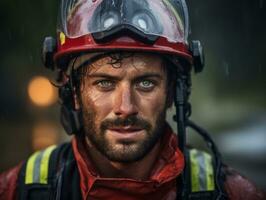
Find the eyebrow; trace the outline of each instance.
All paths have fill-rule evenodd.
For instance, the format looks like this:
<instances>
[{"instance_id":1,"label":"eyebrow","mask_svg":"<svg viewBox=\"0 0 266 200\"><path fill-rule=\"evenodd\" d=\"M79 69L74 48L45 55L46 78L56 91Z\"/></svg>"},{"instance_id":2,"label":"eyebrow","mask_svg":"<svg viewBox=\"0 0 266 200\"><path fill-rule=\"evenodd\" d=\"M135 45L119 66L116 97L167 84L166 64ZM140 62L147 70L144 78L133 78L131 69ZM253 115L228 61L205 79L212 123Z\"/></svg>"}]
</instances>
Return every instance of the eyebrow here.
<instances>
[{"instance_id":1,"label":"eyebrow","mask_svg":"<svg viewBox=\"0 0 266 200\"><path fill-rule=\"evenodd\" d=\"M93 78L104 78L109 79L116 80L118 81L122 79L122 77L110 75L111 74L101 73L96 73L88 75L88 77ZM134 80L138 80L148 78L154 78L163 79L162 75L161 75L157 73L145 73L145 74L135 77Z\"/></svg>"},{"instance_id":2,"label":"eyebrow","mask_svg":"<svg viewBox=\"0 0 266 200\"><path fill-rule=\"evenodd\" d=\"M156 78L162 80L163 79L162 75L155 73L148 73L143 75L142 75L135 78L134 77L135 82L136 80L140 80L150 78Z\"/></svg>"}]
</instances>

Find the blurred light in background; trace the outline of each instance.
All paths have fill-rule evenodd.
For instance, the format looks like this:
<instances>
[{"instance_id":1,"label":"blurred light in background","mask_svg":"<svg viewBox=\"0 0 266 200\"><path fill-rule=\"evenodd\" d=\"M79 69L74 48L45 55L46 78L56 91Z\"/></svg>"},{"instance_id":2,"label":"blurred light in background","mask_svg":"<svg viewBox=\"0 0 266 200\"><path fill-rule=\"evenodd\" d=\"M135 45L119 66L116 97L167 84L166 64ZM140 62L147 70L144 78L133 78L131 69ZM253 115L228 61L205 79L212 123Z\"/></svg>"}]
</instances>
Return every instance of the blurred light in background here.
<instances>
[{"instance_id":1,"label":"blurred light in background","mask_svg":"<svg viewBox=\"0 0 266 200\"><path fill-rule=\"evenodd\" d=\"M57 98L57 93L55 88L46 77L38 76L36 77L34 77L30 82L28 86L28 94L31 100L35 105L40 106L47 106L51 105L56 102Z\"/></svg>"},{"instance_id":2,"label":"blurred light in background","mask_svg":"<svg viewBox=\"0 0 266 200\"><path fill-rule=\"evenodd\" d=\"M57 126L50 122L41 122L37 124L36 124L34 128L33 127L32 140L32 147L34 151L40 150L52 145L57 144L59 141L59 131L57 127Z\"/></svg>"}]
</instances>

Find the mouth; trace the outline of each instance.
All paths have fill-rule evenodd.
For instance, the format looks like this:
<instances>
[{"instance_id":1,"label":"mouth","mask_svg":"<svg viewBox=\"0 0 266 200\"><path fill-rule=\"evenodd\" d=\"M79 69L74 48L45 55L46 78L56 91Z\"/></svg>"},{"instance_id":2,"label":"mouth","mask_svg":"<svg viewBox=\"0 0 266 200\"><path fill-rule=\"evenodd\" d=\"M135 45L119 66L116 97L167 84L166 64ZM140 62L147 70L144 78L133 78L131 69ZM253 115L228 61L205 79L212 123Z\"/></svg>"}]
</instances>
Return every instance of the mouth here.
<instances>
[{"instance_id":1,"label":"mouth","mask_svg":"<svg viewBox=\"0 0 266 200\"><path fill-rule=\"evenodd\" d=\"M110 128L109 130L121 133L121 134L124 133L132 133L137 132L142 130L144 129L137 127L133 127L129 126L127 127L118 127Z\"/></svg>"},{"instance_id":2,"label":"mouth","mask_svg":"<svg viewBox=\"0 0 266 200\"><path fill-rule=\"evenodd\" d=\"M143 128L137 127L127 126L129 127L113 127L109 129L107 129L107 134L111 135L113 138L118 139L134 140L139 138L144 134L145 130Z\"/></svg>"}]
</instances>

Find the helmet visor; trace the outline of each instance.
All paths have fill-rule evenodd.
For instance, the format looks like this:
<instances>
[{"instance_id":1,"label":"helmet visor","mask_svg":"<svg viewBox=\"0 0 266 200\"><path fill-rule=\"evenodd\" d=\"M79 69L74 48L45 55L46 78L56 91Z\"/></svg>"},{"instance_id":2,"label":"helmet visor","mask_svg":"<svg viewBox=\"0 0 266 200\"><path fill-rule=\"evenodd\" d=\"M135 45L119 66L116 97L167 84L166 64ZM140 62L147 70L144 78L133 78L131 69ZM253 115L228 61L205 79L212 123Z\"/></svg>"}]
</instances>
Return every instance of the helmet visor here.
<instances>
[{"instance_id":1,"label":"helmet visor","mask_svg":"<svg viewBox=\"0 0 266 200\"><path fill-rule=\"evenodd\" d=\"M96 37L104 37L114 33L121 33L125 34L129 32L133 32L140 35L149 36L148 38L165 37L171 42L181 42L183 43L187 41L188 31L188 14L186 5L184 0L61 0L60 14L59 17L58 31L63 32L68 38L75 38L90 34L94 35ZM120 31L126 29L126 31L122 32Z\"/></svg>"}]
</instances>

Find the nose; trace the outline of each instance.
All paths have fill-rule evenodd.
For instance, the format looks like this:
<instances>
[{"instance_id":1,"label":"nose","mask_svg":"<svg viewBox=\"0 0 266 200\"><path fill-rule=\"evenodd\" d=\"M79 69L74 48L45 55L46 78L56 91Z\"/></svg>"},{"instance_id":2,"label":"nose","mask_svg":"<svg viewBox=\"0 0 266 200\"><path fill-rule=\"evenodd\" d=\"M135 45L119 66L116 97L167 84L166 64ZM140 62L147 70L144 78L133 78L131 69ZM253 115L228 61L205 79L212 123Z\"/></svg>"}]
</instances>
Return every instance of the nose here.
<instances>
[{"instance_id":1,"label":"nose","mask_svg":"<svg viewBox=\"0 0 266 200\"><path fill-rule=\"evenodd\" d=\"M136 115L138 114L137 107L133 92L130 86L126 85L125 86L121 86L117 91L115 95L114 104L114 112L116 116L123 118L125 118L129 116Z\"/></svg>"}]
</instances>

